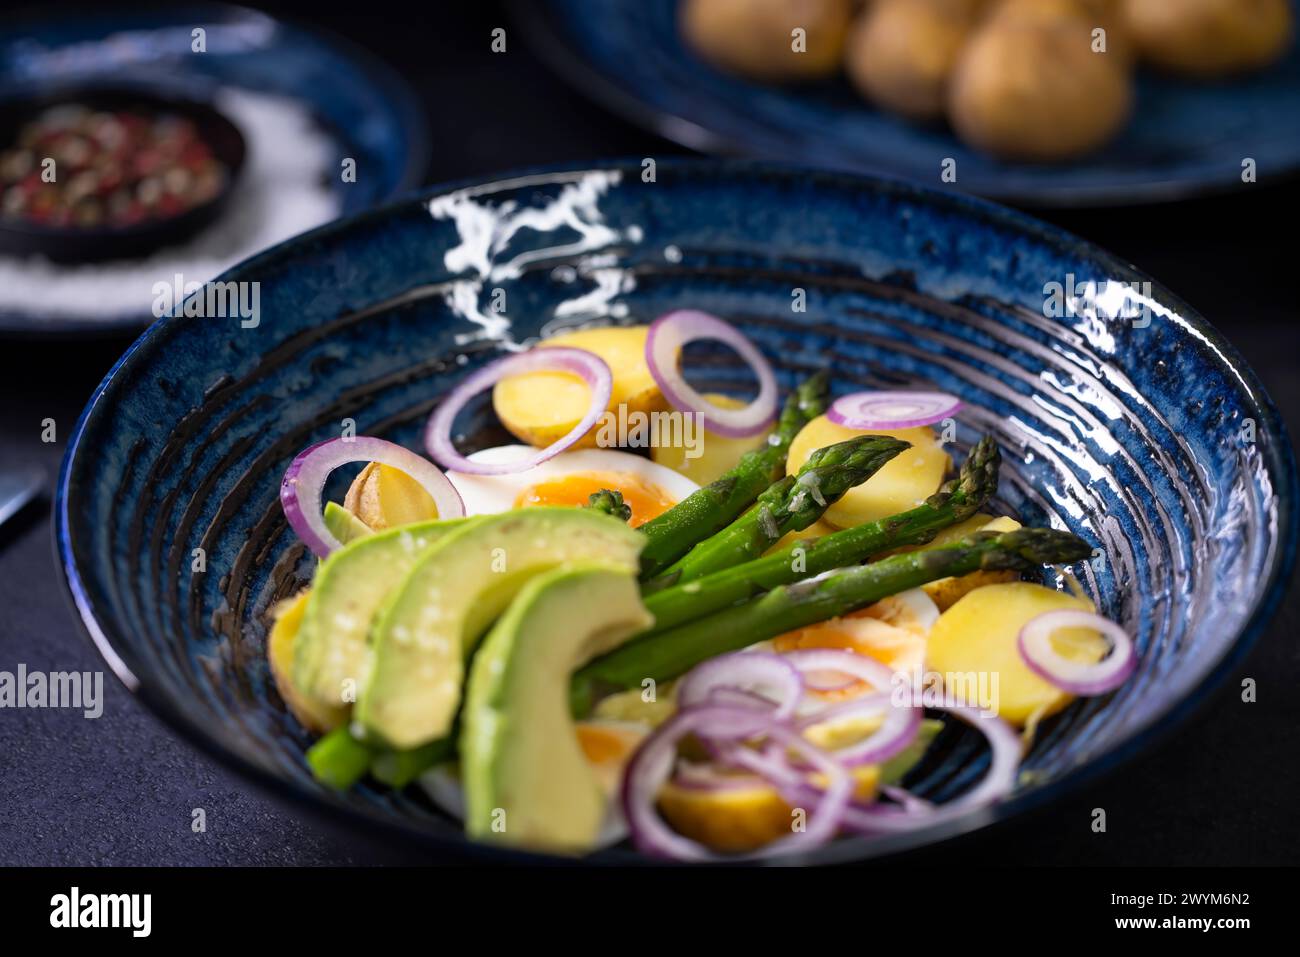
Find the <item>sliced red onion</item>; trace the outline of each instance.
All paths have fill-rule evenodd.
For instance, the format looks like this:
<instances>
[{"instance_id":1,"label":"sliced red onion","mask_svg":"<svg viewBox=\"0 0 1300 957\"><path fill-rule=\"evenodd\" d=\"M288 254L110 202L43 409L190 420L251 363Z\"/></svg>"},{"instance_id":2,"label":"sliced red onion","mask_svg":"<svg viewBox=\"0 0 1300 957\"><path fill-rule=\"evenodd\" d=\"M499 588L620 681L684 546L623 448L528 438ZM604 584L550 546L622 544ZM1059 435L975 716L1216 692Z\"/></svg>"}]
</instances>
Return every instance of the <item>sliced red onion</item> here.
<instances>
[{"instance_id":1,"label":"sliced red onion","mask_svg":"<svg viewBox=\"0 0 1300 957\"><path fill-rule=\"evenodd\" d=\"M941 805L931 805L899 788L892 789L890 797L902 804L901 809L877 804L867 806L852 804L844 811L843 819L845 826L868 833L893 833L909 831L952 819L972 810L995 803L1014 790L1022 753L1022 740L1007 723L997 716L983 713L977 707L963 706L941 706L937 710L945 711L964 721L986 736L991 750L989 770L977 786L953 800Z\"/></svg>"},{"instance_id":2,"label":"sliced red onion","mask_svg":"<svg viewBox=\"0 0 1300 957\"><path fill-rule=\"evenodd\" d=\"M776 417L778 387L772 368L755 345L737 329L715 316L698 310L677 310L659 317L649 327L645 350L646 361L652 376L667 400L675 409L700 416L707 429L721 436L737 438L755 435L765 430ZM723 409L713 404L687 383L679 368L681 350L686 344L700 340L718 341L734 349L755 374L759 384L759 394L749 405L739 409Z\"/></svg>"},{"instance_id":3,"label":"sliced red onion","mask_svg":"<svg viewBox=\"0 0 1300 957\"><path fill-rule=\"evenodd\" d=\"M679 761L672 779L674 785L691 790L715 792L721 792L750 789L768 786L768 782L760 775L728 773L716 763L706 763Z\"/></svg>"},{"instance_id":4,"label":"sliced red onion","mask_svg":"<svg viewBox=\"0 0 1300 957\"><path fill-rule=\"evenodd\" d=\"M812 727L858 717L885 716L880 727L866 738L828 752L846 767L883 762L894 756L911 744L920 729L922 713L921 708L894 705L889 693L877 692L848 700L797 722L794 728L802 733Z\"/></svg>"},{"instance_id":5,"label":"sliced red onion","mask_svg":"<svg viewBox=\"0 0 1300 957\"><path fill-rule=\"evenodd\" d=\"M934 810L935 804L913 794L905 789L894 785L884 785L879 788L881 794L900 805L903 811L909 813L923 813Z\"/></svg>"},{"instance_id":6,"label":"sliced red onion","mask_svg":"<svg viewBox=\"0 0 1300 957\"><path fill-rule=\"evenodd\" d=\"M858 683L856 679L840 680L827 679L824 675L813 673L805 676L805 685L811 691L826 694L834 692L843 692L848 690L854 685ZM822 702L814 701L814 705Z\"/></svg>"},{"instance_id":7,"label":"sliced red onion","mask_svg":"<svg viewBox=\"0 0 1300 957\"><path fill-rule=\"evenodd\" d=\"M680 710L637 748L626 769L622 792L623 808L635 845L644 853L687 861L711 861L736 859L715 853L700 844L673 831L661 818L655 807L659 791L675 769L678 743L689 735L741 738L762 736L785 749L796 752L815 772L826 776L826 788L806 794L816 802L808 815L807 829L766 845L758 854L766 856L789 851L810 849L827 841L839 831L841 817L851 797L854 781L840 764L787 727L774 720L770 712L747 708L704 705Z\"/></svg>"},{"instance_id":8,"label":"sliced red onion","mask_svg":"<svg viewBox=\"0 0 1300 957\"><path fill-rule=\"evenodd\" d=\"M425 444L430 456L443 466L466 474L497 475L525 471L553 457L576 443L594 427L608 407L612 394L613 382L611 370L602 358L588 351L570 347L536 348L501 358L476 371L452 389L430 416L425 431ZM581 378L591 389L591 405L580 421L563 437L530 457L504 462L477 462L461 454L454 446L452 434L456 416L473 397L506 377L542 371L571 373Z\"/></svg>"},{"instance_id":9,"label":"sliced red onion","mask_svg":"<svg viewBox=\"0 0 1300 957\"><path fill-rule=\"evenodd\" d=\"M848 682L839 682L827 675L843 675L866 682L878 691L890 690L895 673L890 667L872 658L848 650L827 648L823 649L798 649L780 655L803 674L815 676L815 680L806 682L822 691L844 686Z\"/></svg>"},{"instance_id":10,"label":"sliced red onion","mask_svg":"<svg viewBox=\"0 0 1300 957\"><path fill-rule=\"evenodd\" d=\"M742 769L759 776L786 795L791 795L796 802L807 798L807 792L817 790L809 785L807 768L797 768L791 760L788 751L780 744L769 740L762 749L757 750L741 744L734 744L721 751L720 760L730 766Z\"/></svg>"},{"instance_id":11,"label":"sliced red onion","mask_svg":"<svg viewBox=\"0 0 1300 957\"><path fill-rule=\"evenodd\" d=\"M952 416L962 407L961 401L950 394L941 392L877 391L865 391L842 396L833 402L827 414L828 418L838 425L857 430L892 430L930 425Z\"/></svg>"},{"instance_id":12,"label":"sliced red onion","mask_svg":"<svg viewBox=\"0 0 1300 957\"><path fill-rule=\"evenodd\" d=\"M1119 625L1097 614L1081 610L1062 609L1038 615L1025 624L1018 637L1018 647L1021 655L1031 670L1053 685L1075 695L1088 696L1099 695L1115 689L1125 682L1136 666L1137 660L1132 640ZM1063 628L1086 628L1098 631L1110 641L1110 652L1098 663L1074 661L1061 656L1051 644L1051 634Z\"/></svg>"},{"instance_id":13,"label":"sliced red onion","mask_svg":"<svg viewBox=\"0 0 1300 957\"><path fill-rule=\"evenodd\" d=\"M334 438L311 446L302 452L290 463L281 484L280 495L283 510L291 527L315 555L322 558L343 545L326 527L323 518L323 490L329 474L338 467L355 462L376 462L400 470L421 485L433 497L439 519L459 518L465 515L463 503L457 490L439 469L421 456L401 446L375 437L358 436L350 438Z\"/></svg>"},{"instance_id":14,"label":"sliced red onion","mask_svg":"<svg viewBox=\"0 0 1300 957\"><path fill-rule=\"evenodd\" d=\"M803 684L799 671L783 656L775 654L738 652L710 659L693 668L681 682L677 690L677 700L681 708L704 704L711 700L730 705L746 706L747 702L734 695L728 696L727 692L746 692L771 706L773 720L784 721L793 716L803 690Z\"/></svg>"}]
</instances>

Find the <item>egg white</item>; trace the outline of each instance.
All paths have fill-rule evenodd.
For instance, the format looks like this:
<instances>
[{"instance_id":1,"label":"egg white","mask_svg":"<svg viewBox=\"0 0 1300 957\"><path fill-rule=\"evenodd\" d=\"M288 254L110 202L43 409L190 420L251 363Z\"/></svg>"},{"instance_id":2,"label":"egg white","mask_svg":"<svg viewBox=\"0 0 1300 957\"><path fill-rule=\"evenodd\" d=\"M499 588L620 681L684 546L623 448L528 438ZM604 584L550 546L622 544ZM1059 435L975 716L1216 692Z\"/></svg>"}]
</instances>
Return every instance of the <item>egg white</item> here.
<instances>
[{"instance_id":1,"label":"egg white","mask_svg":"<svg viewBox=\"0 0 1300 957\"><path fill-rule=\"evenodd\" d=\"M477 475L448 470L446 474L463 499L467 516L495 514L512 510L520 495L533 486L576 473L597 472L619 472L632 475L645 482L656 486L673 501L679 502L700 488L696 483L667 467L635 454L611 449L581 449L563 452L528 470L501 475ZM531 457L538 450L526 445L507 445L482 450L468 456L470 461L491 464L518 462Z\"/></svg>"}]
</instances>

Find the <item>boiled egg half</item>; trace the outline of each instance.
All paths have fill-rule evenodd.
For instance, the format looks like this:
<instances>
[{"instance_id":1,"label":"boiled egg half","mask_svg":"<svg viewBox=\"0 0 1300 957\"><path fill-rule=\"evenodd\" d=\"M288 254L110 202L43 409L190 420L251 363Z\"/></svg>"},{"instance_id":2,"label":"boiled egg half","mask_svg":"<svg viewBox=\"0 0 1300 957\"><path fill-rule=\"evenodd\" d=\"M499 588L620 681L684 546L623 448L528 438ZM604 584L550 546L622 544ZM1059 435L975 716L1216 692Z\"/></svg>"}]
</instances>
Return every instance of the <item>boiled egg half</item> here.
<instances>
[{"instance_id":1,"label":"boiled egg half","mask_svg":"<svg viewBox=\"0 0 1300 957\"><path fill-rule=\"evenodd\" d=\"M451 471L445 473L463 499L467 516L493 514L531 506L586 506L590 495L603 489L620 492L631 511L630 526L637 527L665 512L698 489L698 485L673 470L635 454L611 449L583 449L563 452L528 470L500 475L480 475ZM469 456L470 461L491 464L520 462L536 454L536 449L526 445L507 445L482 450Z\"/></svg>"}]
</instances>

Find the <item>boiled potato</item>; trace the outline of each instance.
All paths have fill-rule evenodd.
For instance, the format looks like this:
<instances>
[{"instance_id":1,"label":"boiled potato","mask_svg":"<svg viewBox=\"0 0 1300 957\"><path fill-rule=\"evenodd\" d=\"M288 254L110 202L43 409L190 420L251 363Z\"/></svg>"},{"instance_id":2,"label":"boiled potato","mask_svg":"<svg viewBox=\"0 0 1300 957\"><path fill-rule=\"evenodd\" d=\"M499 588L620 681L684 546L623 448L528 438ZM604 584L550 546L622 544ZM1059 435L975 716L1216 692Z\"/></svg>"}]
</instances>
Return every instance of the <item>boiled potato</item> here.
<instances>
[{"instance_id":1,"label":"boiled potato","mask_svg":"<svg viewBox=\"0 0 1300 957\"><path fill-rule=\"evenodd\" d=\"M1019 580L1019 575L1013 571L1000 571L982 570L965 575L934 580L921 586L941 611L946 610L972 590L988 585ZM985 515L977 515L965 521L942 531L927 547L934 547L958 541L969 533L978 531L1009 532L1022 527L1020 523L1009 517L991 518Z\"/></svg>"},{"instance_id":2,"label":"boiled potato","mask_svg":"<svg viewBox=\"0 0 1300 957\"><path fill-rule=\"evenodd\" d=\"M943 115L949 78L961 50L975 24L982 3L977 0L883 0L857 22L851 31L846 50L846 70L851 81L863 95L882 107L915 119L929 120Z\"/></svg>"},{"instance_id":3,"label":"boiled potato","mask_svg":"<svg viewBox=\"0 0 1300 957\"><path fill-rule=\"evenodd\" d=\"M890 516L914 507L938 490L951 463L949 455L938 442L932 429L926 427L868 433L847 428L836 424L824 415L809 422L791 443L787 463L788 474L794 475L815 450L865 434L882 434L909 442L913 445L888 462L866 482L850 490L826 511L823 520L839 528L847 528Z\"/></svg>"},{"instance_id":4,"label":"boiled potato","mask_svg":"<svg viewBox=\"0 0 1300 957\"><path fill-rule=\"evenodd\" d=\"M651 459L689 478L701 486L709 484L734 467L745 453L766 444L766 432L744 438L732 438L719 435L705 429L699 438L698 456L691 458L686 443L651 446ZM736 409L747 405L745 401L723 394L708 393L703 396L713 404L725 409Z\"/></svg>"},{"instance_id":5,"label":"boiled potato","mask_svg":"<svg viewBox=\"0 0 1300 957\"><path fill-rule=\"evenodd\" d=\"M684 0L680 9L680 27L685 40L704 59L725 70L761 81L794 81L823 78L837 72L853 10L851 0ZM805 51L795 52L793 30L804 29Z\"/></svg>"},{"instance_id":6,"label":"boiled potato","mask_svg":"<svg viewBox=\"0 0 1300 957\"><path fill-rule=\"evenodd\" d=\"M1123 10L1127 25L1142 58L1153 65L1171 71L1199 77L1216 77L1258 68L1273 62L1289 47L1293 30L1290 0L1123 0Z\"/></svg>"},{"instance_id":7,"label":"boiled potato","mask_svg":"<svg viewBox=\"0 0 1300 957\"><path fill-rule=\"evenodd\" d=\"M975 32L959 57L949 89L948 117L961 138L974 147L1003 158L1032 161L1055 161L1084 154L1105 144L1121 129L1129 114L1133 97L1130 68L1122 54L1092 52L1092 23L1087 16L1036 17L995 14Z\"/></svg>"},{"instance_id":8,"label":"boiled potato","mask_svg":"<svg viewBox=\"0 0 1300 957\"><path fill-rule=\"evenodd\" d=\"M432 520L438 517L434 500L427 490L404 472L389 466L372 462L367 465L351 484L345 498L344 508L372 530L377 531L415 522Z\"/></svg>"},{"instance_id":9,"label":"boiled potato","mask_svg":"<svg viewBox=\"0 0 1300 957\"><path fill-rule=\"evenodd\" d=\"M579 377L565 372L538 372L504 378L494 387L493 400L495 412L509 431L523 442L541 448L551 445L573 429L587 412L591 401L591 391ZM585 329L552 337L538 344L537 348L565 346L583 349L595 354L606 362L612 372L613 386L608 411L617 416L621 405L625 408L624 415L651 414L665 409L666 405L645 361L646 326ZM597 425L572 448L594 447L599 429Z\"/></svg>"},{"instance_id":10,"label":"boiled potato","mask_svg":"<svg viewBox=\"0 0 1300 957\"><path fill-rule=\"evenodd\" d=\"M275 620L267 641L267 656L275 685L291 714L308 730L319 733L328 731L342 723L344 711L323 708L300 693L291 680L294 656L294 644L301 624L310 590L305 590L297 595L280 603L271 611Z\"/></svg>"},{"instance_id":11,"label":"boiled potato","mask_svg":"<svg viewBox=\"0 0 1300 957\"><path fill-rule=\"evenodd\" d=\"M774 788L766 786L740 787L715 790L685 787L670 782L661 789L658 798L659 810L670 825L679 833L720 852L739 853L754 850L792 833L793 808ZM880 770L877 765L866 765L850 769L856 782L855 795L863 802L870 801L875 793Z\"/></svg>"},{"instance_id":12,"label":"boiled potato","mask_svg":"<svg viewBox=\"0 0 1300 957\"><path fill-rule=\"evenodd\" d=\"M970 676L972 682L985 675L999 716L1020 727L1030 720L1060 711L1073 697L1035 674L1024 661L1018 649L1018 635L1027 622L1045 612L1066 609L1094 611L1091 601L1026 581L990 585L972 590L943 613L931 629L926 653L927 669L942 676ZM1078 661L1099 662L1109 647L1103 637L1091 629L1061 629L1052 639L1057 650L1064 656ZM979 685L970 684L968 693Z\"/></svg>"},{"instance_id":13,"label":"boiled potato","mask_svg":"<svg viewBox=\"0 0 1300 957\"><path fill-rule=\"evenodd\" d=\"M1049 23L1073 18L1085 20L1090 30L1101 28L1105 30L1105 52L1130 64L1133 57L1132 45L1120 0L999 0L993 11L993 16L1000 18L1012 18L1027 22Z\"/></svg>"}]
</instances>

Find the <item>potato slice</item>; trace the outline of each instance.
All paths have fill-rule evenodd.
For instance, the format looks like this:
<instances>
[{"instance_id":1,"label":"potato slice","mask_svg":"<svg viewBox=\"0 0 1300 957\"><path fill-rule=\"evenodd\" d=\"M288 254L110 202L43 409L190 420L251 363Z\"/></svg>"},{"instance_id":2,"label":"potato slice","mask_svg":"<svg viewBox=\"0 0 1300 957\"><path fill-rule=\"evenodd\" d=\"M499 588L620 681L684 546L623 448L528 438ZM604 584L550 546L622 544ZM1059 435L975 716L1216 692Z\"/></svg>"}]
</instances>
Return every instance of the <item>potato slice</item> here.
<instances>
[{"instance_id":1,"label":"potato slice","mask_svg":"<svg viewBox=\"0 0 1300 957\"><path fill-rule=\"evenodd\" d=\"M267 655L274 683L291 714L308 730L322 734L338 725L343 717L343 711L321 708L300 693L291 680L293 669L294 645L302 620L310 590L306 589L297 595L278 604L271 612L275 620L267 642Z\"/></svg>"},{"instance_id":2,"label":"potato slice","mask_svg":"<svg viewBox=\"0 0 1300 957\"><path fill-rule=\"evenodd\" d=\"M437 519L438 515L434 500L427 490L403 471L373 461L359 473L346 494L344 507L374 532L411 523Z\"/></svg>"},{"instance_id":3,"label":"potato slice","mask_svg":"<svg viewBox=\"0 0 1300 957\"><path fill-rule=\"evenodd\" d=\"M1017 636L1027 622L1045 612L1066 609L1095 610L1090 601L1034 583L1012 582L973 589L942 614L931 630L926 653L928 671L939 674L954 692L956 676L964 676L967 683L983 679L995 699L993 703L1000 717L1020 727L1032 718L1044 717L1062 709L1074 698L1034 673L1019 654ZM1108 647L1104 638L1092 629L1063 629L1053 636L1053 644L1062 655L1075 660L1094 662L1101 660Z\"/></svg>"},{"instance_id":4,"label":"potato slice","mask_svg":"<svg viewBox=\"0 0 1300 957\"><path fill-rule=\"evenodd\" d=\"M658 806L665 819L677 832L720 852L738 853L754 850L792 833L793 809L773 787L760 786L713 790L684 787L670 782L661 789L658 798ZM864 765L851 770L856 782L855 797L867 803L874 797L881 769L875 765Z\"/></svg>"},{"instance_id":5,"label":"potato slice","mask_svg":"<svg viewBox=\"0 0 1300 957\"><path fill-rule=\"evenodd\" d=\"M562 372L537 372L505 378L493 390L494 409L506 428L521 441L540 448L551 445L575 427L587 411L591 400L590 390L578 376ZM607 363L614 378L609 411L629 417L636 413L647 414L668 408L644 360L648 326L585 329L552 337L538 344L537 348L570 347L584 349L597 355ZM599 430L598 426L572 447L594 447Z\"/></svg>"},{"instance_id":6,"label":"potato slice","mask_svg":"<svg viewBox=\"0 0 1300 957\"><path fill-rule=\"evenodd\" d=\"M652 460L682 474L702 486L709 484L734 467L745 453L766 444L767 432L744 438L730 438L705 430L698 438L699 448L691 451L686 443L653 446L650 451ZM723 409L743 408L748 402L724 394L706 393L704 398ZM696 452L695 457L688 456L688 451Z\"/></svg>"},{"instance_id":7,"label":"potato slice","mask_svg":"<svg viewBox=\"0 0 1300 957\"><path fill-rule=\"evenodd\" d=\"M929 427L870 432L850 429L836 424L824 415L809 422L792 441L787 462L787 473L794 475L814 450L864 434L882 434L910 442L912 446L888 462L866 482L850 490L825 513L824 520L839 528L847 528L890 516L918 505L937 491L951 463L950 457Z\"/></svg>"}]
</instances>

